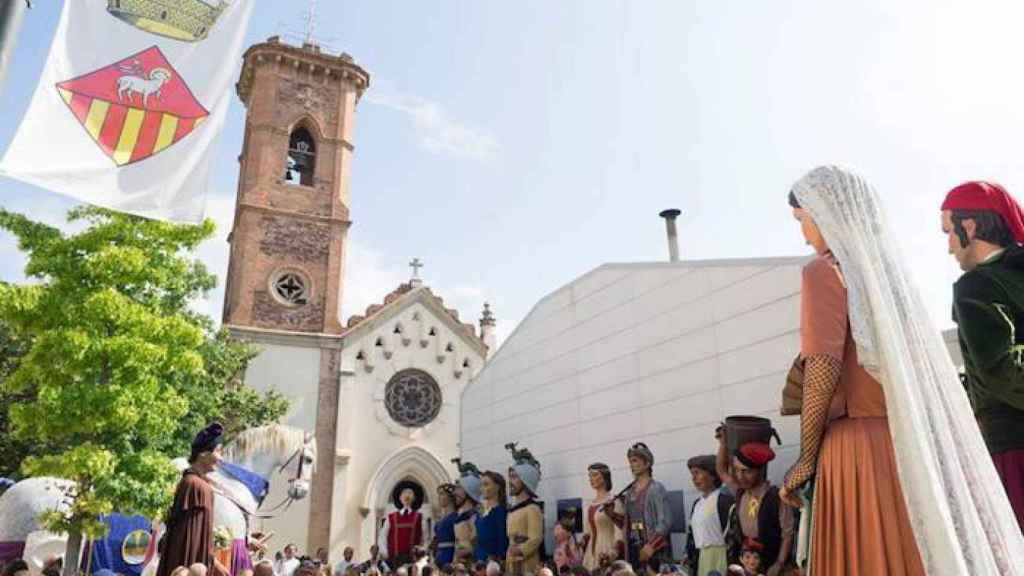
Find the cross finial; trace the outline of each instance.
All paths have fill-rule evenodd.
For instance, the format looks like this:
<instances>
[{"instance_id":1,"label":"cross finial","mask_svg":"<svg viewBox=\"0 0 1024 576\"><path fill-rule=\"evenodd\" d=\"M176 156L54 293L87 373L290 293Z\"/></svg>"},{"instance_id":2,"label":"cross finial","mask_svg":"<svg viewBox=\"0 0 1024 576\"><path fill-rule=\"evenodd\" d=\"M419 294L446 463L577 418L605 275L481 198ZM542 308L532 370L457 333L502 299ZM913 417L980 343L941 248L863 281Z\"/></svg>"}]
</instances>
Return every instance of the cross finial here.
<instances>
[{"instance_id":1,"label":"cross finial","mask_svg":"<svg viewBox=\"0 0 1024 576\"><path fill-rule=\"evenodd\" d=\"M413 270L412 280L419 280L420 278L419 273L420 269L424 267L424 265L419 258L414 258L409 265Z\"/></svg>"},{"instance_id":2,"label":"cross finial","mask_svg":"<svg viewBox=\"0 0 1024 576\"><path fill-rule=\"evenodd\" d=\"M309 7L307 17L306 37L305 42L307 44L313 43L313 38L315 33L316 23L316 16L317 0L309 0Z\"/></svg>"}]
</instances>

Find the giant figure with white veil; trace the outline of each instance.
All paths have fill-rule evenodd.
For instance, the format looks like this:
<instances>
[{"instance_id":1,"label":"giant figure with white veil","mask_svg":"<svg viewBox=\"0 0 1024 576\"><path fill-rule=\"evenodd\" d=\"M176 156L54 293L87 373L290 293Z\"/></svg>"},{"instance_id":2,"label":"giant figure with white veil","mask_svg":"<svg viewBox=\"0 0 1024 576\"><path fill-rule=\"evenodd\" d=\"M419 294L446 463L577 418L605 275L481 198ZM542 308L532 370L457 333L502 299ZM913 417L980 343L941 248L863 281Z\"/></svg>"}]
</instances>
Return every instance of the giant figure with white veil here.
<instances>
[{"instance_id":1,"label":"giant figure with white veil","mask_svg":"<svg viewBox=\"0 0 1024 576\"><path fill-rule=\"evenodd\" d=\"M819 255L804 270L801 322L801 352L805 374L801 420L801 455L787 475L781 495L789 503L800 505L796 490L815 476L810 561L811 575L900 574L1023 574L1024 542L980 434L966 396L937 329L932 324L902 262L874 189L859 175L830 165L812 170L794 185L789 199L804 234Z\"/></svg>"}]
</instances>

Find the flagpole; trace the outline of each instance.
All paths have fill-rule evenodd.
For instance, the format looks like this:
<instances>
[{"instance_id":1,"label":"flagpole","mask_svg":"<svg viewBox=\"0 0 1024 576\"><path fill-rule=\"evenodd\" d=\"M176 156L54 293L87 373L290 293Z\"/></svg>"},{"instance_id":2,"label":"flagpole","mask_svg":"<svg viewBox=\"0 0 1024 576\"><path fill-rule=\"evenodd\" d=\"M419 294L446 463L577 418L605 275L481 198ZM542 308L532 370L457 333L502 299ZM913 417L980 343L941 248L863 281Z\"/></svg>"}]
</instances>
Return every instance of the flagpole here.
<instances>
[{"instance_id":1,"label":"flagpole","mask_svg":"<svg viewBox=\"0 0 1024 576\"><path fill-rule=\"evenodd\" d=\"M31 6L30 0L0 0L0 93L2 91L24 17L26 8Z\"/></svg>"}]
</instances>

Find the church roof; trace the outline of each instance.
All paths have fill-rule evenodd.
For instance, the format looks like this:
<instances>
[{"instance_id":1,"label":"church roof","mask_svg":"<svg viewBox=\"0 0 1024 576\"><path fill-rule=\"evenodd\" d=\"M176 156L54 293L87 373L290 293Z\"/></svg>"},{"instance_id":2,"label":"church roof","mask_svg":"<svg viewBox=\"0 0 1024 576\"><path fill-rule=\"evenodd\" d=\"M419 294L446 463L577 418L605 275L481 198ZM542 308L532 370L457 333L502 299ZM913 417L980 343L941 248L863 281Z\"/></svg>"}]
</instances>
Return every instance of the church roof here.
<instances>
[{"instance_id":1,"label":"church roof","mask_svg":"<svg viewBox=\"0 0 1024 576\"><path fill-rule=\"evenodd\" d=\"M469 339L487 348L483 341L478 337L475 325L471 323L465 323L460 320L458 310L446 307L442 298L434 294L428 287L407 282L401 284L394 290L386 295L381 303L370 305L362 315L353 315L348 318L342 336L347 336L369 321L381 315L395 305L400 300L404 300L407 295L422 295L424 301L434 305L450 322L453 328Z\"/></svg>"}]
</instances>

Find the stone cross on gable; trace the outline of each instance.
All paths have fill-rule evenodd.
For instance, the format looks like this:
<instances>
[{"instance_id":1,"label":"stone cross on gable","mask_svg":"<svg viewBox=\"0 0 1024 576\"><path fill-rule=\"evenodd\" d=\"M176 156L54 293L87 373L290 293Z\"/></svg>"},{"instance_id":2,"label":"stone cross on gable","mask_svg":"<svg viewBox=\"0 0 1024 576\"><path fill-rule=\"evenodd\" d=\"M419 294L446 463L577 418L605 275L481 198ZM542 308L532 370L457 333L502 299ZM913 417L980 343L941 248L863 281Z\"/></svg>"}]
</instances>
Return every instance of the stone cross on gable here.
<instances>
[{"instance_id":1,"label":"stone cross on gable","mask_svg":"<svg viewBox=\"0 0 1024 576\"><path fill-rule=\"evenodd\" d=\"M420 278L419 273L420 269L424 267L424 265L418 258L414 258L412 262L408 265L413 269L413 280L419 280Z\"/></svg>"}]
</instances>

